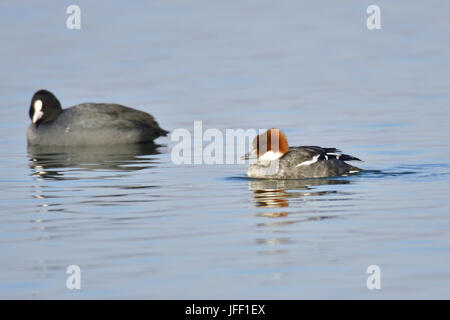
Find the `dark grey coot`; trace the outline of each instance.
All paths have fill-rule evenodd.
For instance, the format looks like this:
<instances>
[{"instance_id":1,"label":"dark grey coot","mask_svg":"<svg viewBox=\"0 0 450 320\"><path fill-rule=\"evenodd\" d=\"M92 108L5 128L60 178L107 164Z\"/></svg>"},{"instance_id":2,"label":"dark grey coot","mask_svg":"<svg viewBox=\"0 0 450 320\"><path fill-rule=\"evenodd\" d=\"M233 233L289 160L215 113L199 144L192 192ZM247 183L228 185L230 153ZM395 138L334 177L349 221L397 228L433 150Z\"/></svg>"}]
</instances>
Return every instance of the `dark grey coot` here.
<instances>
[{"instance_id":1,"label":"dark grey coot","mask_svg":"<svg viewBox=\"0 0 450 320\"><path fill-rule=\"evenodd\" d=\"M29 111L32 122L27 131L28 145L86 146L91 145L111 145L137 143L150 143L158 137L167 135L168 131L162 129L153 117L148 113L117 104L95 103L85 103L76 105L63 110L60 103L52 93L46 90L39 90L33 96Z\"/></svg>"}]
</instances>

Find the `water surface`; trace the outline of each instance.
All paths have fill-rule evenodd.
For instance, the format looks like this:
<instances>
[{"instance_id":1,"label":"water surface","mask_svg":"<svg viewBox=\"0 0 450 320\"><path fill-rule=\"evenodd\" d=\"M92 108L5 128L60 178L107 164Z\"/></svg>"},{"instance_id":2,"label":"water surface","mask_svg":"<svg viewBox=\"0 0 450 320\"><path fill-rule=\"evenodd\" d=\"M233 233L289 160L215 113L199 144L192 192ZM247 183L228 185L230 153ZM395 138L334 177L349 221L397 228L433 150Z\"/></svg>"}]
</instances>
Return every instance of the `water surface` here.
<instances>
[{"instance_id":1,"label":"water surface","mask_svg":"<svg viewBox=\"0 0 450 320\"><path fill-rule=\"evenodd\" d=\"M450 298L450 129L450 79L449 4L439 1L377 1L382 11L382 30L369 31L366 27L366 7L372 3L357 0L341 2L257 1L169 1L138 2L78 1L82 14L82 30L68 30L65 25L67 1L41 1L38 7L30 2L4 1L0 4L0 69L2 73L0 112L0 297L4 299L203 298L255 299L362 298ZM282 127L292 145L319 145L338 148L365 161L359 165L368 171L355 176L291 181L263 181L246 179L246 165L175 165L171 160L171 137L157 139L158 146L131 146L115 148L27 148L25 133L29 124L28 109L32 94L41 87L53 91L65 107L84 102L116 102L153 113L162 127L172 131L180 127L192 131L194 121L201 120L205 129ZM82 269L82 290L66 289L66 268L74 263ZM366 289L366 267L377 264L381 269L381 290Z\"/></svg>"}]
</instances>

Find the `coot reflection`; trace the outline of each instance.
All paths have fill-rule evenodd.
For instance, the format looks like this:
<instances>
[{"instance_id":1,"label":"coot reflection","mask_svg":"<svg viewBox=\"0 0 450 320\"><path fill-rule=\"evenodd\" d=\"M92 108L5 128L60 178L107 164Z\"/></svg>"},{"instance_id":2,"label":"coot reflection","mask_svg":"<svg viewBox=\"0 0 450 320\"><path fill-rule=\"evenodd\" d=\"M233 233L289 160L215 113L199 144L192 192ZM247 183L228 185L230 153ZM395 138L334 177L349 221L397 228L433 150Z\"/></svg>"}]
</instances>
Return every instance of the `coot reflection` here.
<instances>
[{"instance_id":1,"label":"coot reflection","mask_svg":"<svg viewBox=\"0 0 450 320\"><path fill-rule=\"evenodd\" d=\"M30 160L29 166L33 170L32 175L47 179L54 179L58 180L71 179L78 179L71 174L69 178L66 173L76 170L79 171L109 171L126 172L140 170L153 167L155 163L154 159L146 156L159 154L158 148L161 145L151 144L131 144L129 145L91 146L57 147L55 146L28 146L28 156Z\"/></svg>"}]
</instances>

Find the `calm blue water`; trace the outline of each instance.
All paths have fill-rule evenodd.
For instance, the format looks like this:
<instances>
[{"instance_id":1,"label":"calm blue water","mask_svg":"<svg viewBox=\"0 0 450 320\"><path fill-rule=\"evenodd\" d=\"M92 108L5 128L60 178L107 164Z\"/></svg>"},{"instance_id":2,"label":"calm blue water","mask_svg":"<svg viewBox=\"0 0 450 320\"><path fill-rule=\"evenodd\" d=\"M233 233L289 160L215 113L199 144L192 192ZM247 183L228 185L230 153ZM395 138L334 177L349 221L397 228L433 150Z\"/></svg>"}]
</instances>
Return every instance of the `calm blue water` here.
<instances>
[{"instance_id":1,"label":"calm blue water","mask_svg":"<svg viewBox=\"0 0 450 320\"><path fill-rule=\"evenodd\" d=\"M442 1L376 1L381 8L382 30L368 31L366 23L368 1L222 1L144 1L140 2L81 1L82 30L68 30L65 25L69 1L41 1L38 5L30 2L2 1L0 5L0 97L0 298L50 299L109 298L169 299L190 298L268 299L349 298L381 299L404 298L450 298L450 80L449 3ZM152 113L164 129L186 128L192 132L194 121L201 120L205 129L281 127L286 133L291 145L332 145L364 160L360 166L368 171L357 176L299 181L253 181L245 177L246 165L175 165L171 160L171 137L157 139L160 147L105 148L66 150L27 150L25 131L29 124L28 109L32 94L41 87L53 91L65 107L84 102L117 102ZM66 289L66 267L77 264L81 269L81 290ZM378 265L381 270L381 290L367 290L367 266Z\"/></svg>"}]
</instances>

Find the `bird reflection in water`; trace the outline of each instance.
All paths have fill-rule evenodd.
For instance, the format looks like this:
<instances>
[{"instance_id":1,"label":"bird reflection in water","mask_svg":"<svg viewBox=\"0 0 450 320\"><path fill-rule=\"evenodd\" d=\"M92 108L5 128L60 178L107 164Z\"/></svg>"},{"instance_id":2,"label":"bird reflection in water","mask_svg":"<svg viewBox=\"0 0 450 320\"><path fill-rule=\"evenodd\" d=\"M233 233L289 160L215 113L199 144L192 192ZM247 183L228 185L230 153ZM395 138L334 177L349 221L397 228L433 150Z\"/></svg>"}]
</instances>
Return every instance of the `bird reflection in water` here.
<instances>
[{"instance_id":1,"label":"bird reflection in water","mask_svg":"<svg viewBox=\"0 0 450 320\"><path fill-rule=\"evenodd\" d=\"M338 179L327 179L320 178L316 179L288 180L263 180L265 179L251 180L249 183L249 190L253 191L252 200L257 208L283 208L286 210L281 210L261 212L255 214L256 217L270 219L265 221L262 220L255 225L258 227L263 227L268 236L262 238L256 239L257 244L269 245L270 249L261 251L261 253L268 254L279 254L285 252L276 246L292 243L292 239L286 234L290 233L284 227L300 222L315 221L327 219L334 217L327 215L319 215L315 212L311 214L305 214L297 212L288 211L289 202L295 200L301 200L306 201L318 198L316 196L321 196L338 193L336 190L315 190L316 186L349 184L350 180ZM280 238L280 233L284 235Z\"/></svg>"},{"instance_id":2,"label":"bird reflection in water","mask_svg":"<svg viewBox=\"0 0 450 320\"><path fill-rule=\"evenodd\" d=\"M78 179L70 172L74 170L83 171L108 170L113 171L135 171L153 167L154 163L153 159L146 158L145 156L159 154L157 149L160 145L152 144L132 144L130 145L117 145L86 147L81 146L77 147L36 146L28 146L28 156L30 160L29 166L33 170L32 175L37 178L60 180L69 180Z\"/></svg>"},{"instance_id":3,"label":"bird reflection in water","mask_svg":"<svg viewBox=\"0 0 450 320\"><path fill-rule=\"evenodd\" d=\"M349 184L350 180L332 179L326 179L319 178L315 179L287 180L266 180L262 179L256 180L251 180L249 183L249 190L253 191L253 201L256 207L274 208L289 207L289 199L306 197L311 196L316 196L325 195L337 192L333 190L321 191L315 191L314 186L326 185ZM288 213L268 213L265 215L271 215L277 217L286 216Z\"/></svg>"},{"instance_id":4,"label":"bird reflection in water","mask_svg":"<svg viewBox=\"0 0 450 320\"><path fill-rule=\"evenodd\" d=\"M74 199L78 198L80 204L89 204L102 206L122 203L131 194L137 197L136 193L140 195L139 201L152 201L143 190L158 187L154 185L143 185L137 181L135 185L119 185L110 182L112 178L120 178L132 172L157 166L157 159L150 156L161 153L156 150L160 145L152 144L134 144L130 145L83 147L28 146L29 166L31 170L31 175L35 178L35 182L32 186L32 197L37 199L37 212L42 213L62 211L72 211L79 207L72 205L68 206L67 198ZM86 186L77 184L64 184L54 183L71 180L86 180L95 181L95 183L90 183ZM83 193L87 188L93 191L88 194ZM40 222L38 218L35 222Z\"/></svg>"}]
</instances>

